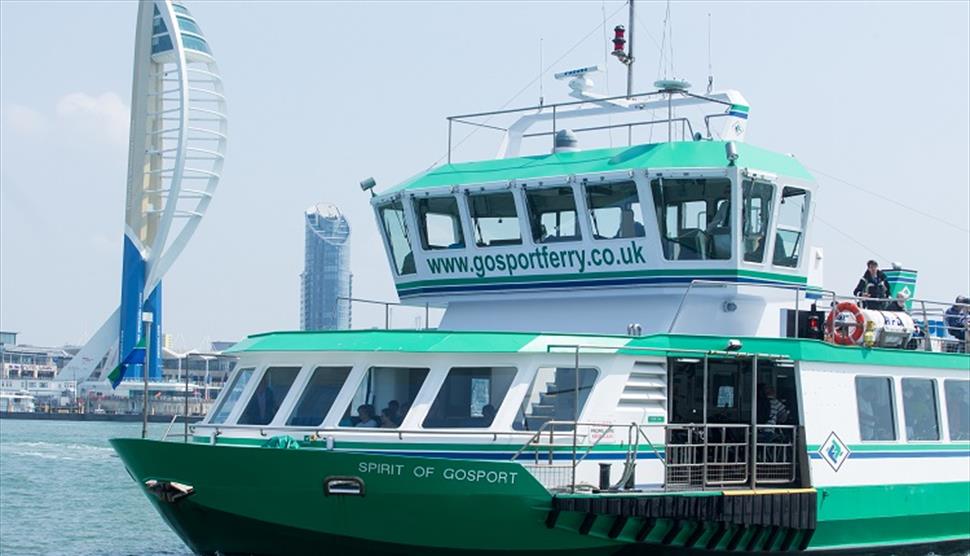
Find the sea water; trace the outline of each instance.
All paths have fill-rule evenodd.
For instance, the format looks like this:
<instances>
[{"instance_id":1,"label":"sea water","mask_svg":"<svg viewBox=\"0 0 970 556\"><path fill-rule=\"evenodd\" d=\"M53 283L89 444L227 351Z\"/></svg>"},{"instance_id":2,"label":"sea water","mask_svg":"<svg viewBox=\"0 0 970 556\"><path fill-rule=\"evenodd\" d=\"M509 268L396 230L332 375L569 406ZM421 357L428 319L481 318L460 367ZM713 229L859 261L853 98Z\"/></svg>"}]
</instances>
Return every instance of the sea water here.
<instances>
[{"instance_id":1,"label":"sea water","mask_svg":"<svg viewBox=\"0 0 970 556\"><path fill-rule=\"evenodd\" d=\"M0 556L37 555L190 555L190 551L167 526L127 473L121 461L109 445L108 440L117 437L139 437L142 423L0 420ZM149 437L157 439L163 434L167 424L149 424Z\"/></svg>"}]
</instances>

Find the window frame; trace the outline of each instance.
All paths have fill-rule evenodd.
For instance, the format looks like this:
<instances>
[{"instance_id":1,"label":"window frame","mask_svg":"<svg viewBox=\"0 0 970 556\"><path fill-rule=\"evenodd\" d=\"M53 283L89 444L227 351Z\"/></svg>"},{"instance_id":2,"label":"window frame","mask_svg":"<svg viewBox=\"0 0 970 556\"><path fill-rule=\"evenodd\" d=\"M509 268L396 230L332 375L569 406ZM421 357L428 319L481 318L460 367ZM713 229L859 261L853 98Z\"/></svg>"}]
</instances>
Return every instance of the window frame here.
<instances>
[{"instance_id":1,"label":"window frame","mask_svg":"<svg viewBox=\"0 0 970 556\"><path fill-rule=\"evenodd\" d=\"M308 428L317 429L326 426L332 413L340 400L342 395L354 376L356 365L350 363L344 364L329 362L316 364L312 363L305 365L291 389L297 393L291 404L287 399L281 407L279 414L286 408L286 416L282 421L284 427L291 428ZM292 425L286 424L294 414L301 400L302 396L311 381L316 370L321 368L338 369L348 369L347 375L336 394L330 407L317 425Z\"/></svg>"},{"instance_id":2,"label":"window frame","mask_svg":"<svg viewBox=\"0 0 970 556\"><path fill-rule=\"evenodd\" d=\"M441 377L434 380L434 390L428 401L427 406L420 416L414 418L421 430L440 431L458 431L462 430L485 431L491 430L500 423L503 410L514 396L515 387L520 381L523 371L522 367L510 363L506 364L475 363L462 361L458 364L447 364L440 368L436 366L432 366L432 372L443 372ZM435 403L444 389L452 370L473 369L479 368L500 369L510 369L514 370L509 386L499 406L495 406L495 416L490 424L486 427L429 427L424 424L428 418Z\"/></svg>"},{"instance_id":3,"label":"window frame","mask_svg":"<svg viewBox=\"0 0 970 556\"><path fill-rule=\"evenodd\" d=\"M468 248L468 241L465 223L466 218L462 208L462 204L458 195L450 194L429 194L424 196L414 197L411 200L414 220L418 229L418 234L422 251L426 252L449 251L454 251ZM450 199L454 201L457 214L457 225L454 229L461 235L456 239L460 240L460 245L455 247L445 246L431 246L427 223L427 213L423 218L419 211L419 206L422 201L429 201L437 199Z\"/></svg>"},{"instance_id":4,"label":"window frame","mask_svg":"<svg viewBox=\"0 0 970 556\"><path fill-rule=\"evenodd\" d=\"M248 402L255 377L260 376L264 366L256 364L244 365L237 364L237 366L226 380L226 382L234 386L238 376L242 371L249 370L253 371L250 377L240 393L234 405L224 420L220 423L211 423L211 418L215 415L215 411L208 412L203 424L215 427L235 425L241 404L239 401L244 399ZM219 409L225 403L224 396L228 396L231 388L226 388L225 383L214 403L214 408ZM188 373L187 368L184 372Z\"/></svg>"},{"instance_id":5,"label":"window frame","mask_svg":"<svg viewBox=\"0 0 970 556\"><path fill-rule=\"evenodd\" d=\"M586 216L585 220L588 231L584 237L595 243L599 242L620 241L624 242L633 241L644 241L649 236L646 232L648 224L640 181L638 177L626 175L628 176L600 176L600 180L583 179L580 185L582 208ZM590 202L590 187L607 187L627 183L632 184L637 197L638 210L634 211L640 222L633 221L640 224L643 229L643 234L639 235L616 237L611 238L603 237L596 237L594 230L594 224L593 209ZM581 200L577 197L577 202Z\"/></svg>"},{"instance_id":6,"label":"window frame","mask_svg":"<svg viewBox=\"0 0 970 556\"><path fill-rule=\"evenodd\" d=\"M461 190L461 196L463 200L460 204L460 211L463 209L467 223L465 232L467 236L466 241L466 248L490 251L495 249L510 248L520 248L531 244L530 234L523 220L523 214L527 214L528 210L525 204L524 198L517 193L517 189L506 186L501 187L483 187L465 188ZM478 231L472 207L472 197L486 196L500 194L507 194L511 195L516 214L516 218L518 230L518 242L511 242L498 245L484 244L479 243Z\"/></svg>"},{"instance_id":7,"label":"window frame","mask_svg":"<svg viewBox=\"0 0 970 556\"><path fill-rule=\"evenodd\" d=\"M854 393L854 399L856 403L856 421L860 442L877 443L900 443L902 436L899 429L899 409L896 397L899 391L895 384L895 377L884 375L856 374L853 379ZM862 432L862 424L861 415L859 407L859 378L866 379L878 379L888 381L890 388L889 397L890 407L892 414L892 423L893 439L864 439Z\"/></svg>"},{"instance_id":8,"label":"window frame","mask_svg":"<svg viewBox=\"0 0 970 556\"><path fill-rule=\"evenodd\" d=\"M514 412L509 426L514 433L535 433L538 429L534 430L524 429L519 430L515 428L518 418L526 415L533 392L533 387L538 377L539 370L548 369L570 368L575 370L575 366L569 363L561 366L549 361L541 361L531 365L527 370L520 371L507 396L507 401L517 383L523 387L523 392L514 403ZM576 422L582 422L584 417L590 409L590 399L603 380L604 375L601 365L580 365L580 371L592 369L595 373L595 377L589 389L589 393L576 418ZM498 420L499 414L495 419Z\"/></svg>"},{"instance_id":9,"label":"window frame","mask_svg":"<svg viewBox=\"0 0 970 556\"><path fill-rule=\"evenodd\" d=\"M412 236L412 229L416 223L410 221L413 213L413 206L405 196L396 196L374 205L380 233L388 260L395 278L418 275L418 253L422 250L416 249ZM409 247L415 270L406 273L404 268L398 269L393 242L384 217L384 209L397 203L401 205L404 239ZM402 268L406 265L407 253L402 258Z\"/></svg>"},{"instance_id":10,"label":"window frame","mask_svg":"<svg viewBox=\"0 0 970 556\"><path fill-rule=\"evenodd\" d=\"M415 411L427 412L422 408L417 408L418 402L422 400L429 385L437 369L437 365L424 361L409 367L406 363L394 362L385 362L379 359L362 362L355 366L345 382L344 387L338 394L324 423L330 428L346 431L385 432L399 432L405 430L404 424L412 419ZM368 375L374 368L385 368L407 370L417 369L427 371L419 389L415 394L408 412L402 416L401 424L395 428L343 426L339 424L348 408L352 416L354 409L354 397ZM375 407L375 417L379 419L379 413L382 408Z\"/></svg>"},{"instance_id":11,"label":"window frame","mask_svg":"<svg viewBox=\"0 0 970 556\"><path fill-rule=\"evenodd\" d=\"M905 432L905 440L907 443L912 442L917 442L921 443L930 442L941 442L944 438L943 425L940 413L940 406L939 385L936 378L928 377L920 377L906 376L900 378L900 396L902 396L902 407L903 411L902 432ZM910 439L908 431L908 415L905 405L905 382L910 380L921 381L929 381L934 400L935 419L937 434L937 438L933 439Z\"/></svg>"},{"instance_id":12,"label":"window frame","mask_svg":"<svg viewBox=\"0 0 970 556\"><path fill-rule=\"evenodd\" d=\"M968 437L964 439L954 439L951 421L949 398L948 398L946 389L947 383L962 383L967 384L967 388L970 388L970 379L952 378L944 378L941 382L943 404L945 407L941 410L941 414L945 413L946 419L946 430L945 432L947 441L952 442L960 442L962 443L970 441L970 420L967 424L968 430Z\"/></svg>"},{"instance_id":13,"label":"window frame","mask_svg":"<svg viewBox=\"0 0 970 556\"><path fill-rule=\"evenodd\" d=\"M809 188L803 186L781 183L777 183L776 188L777 198L774 202L773 226L769 228L771 232L771 243L767 247L771 250L765 254L770 256L770 264L773 268L788 269L792 272L801 268L805 259L804 255L808 232L808 223L812 209L813 193ZM780 225L782 202L784 198L784 191L789 188L804 192L805 208L801 216L800 229L795 229L789 226ZM779 239L778 231L798 232L800 234L797 247L793 255L798 262L793 266L775 263L776 244Z\"/></svg>"},{"instance_id":14,"label":"window frame","mask_svg":"<svg viewBox=\"0 0 970 556\"><path fill-rule=\"evenodd\" d=\"M775 225L777 216L775 212L779 188L779 184L772 180L763 177L745 176L740 176L739 199L741 209L738 233L738 260L743 264L753 265L764 267L773 263L773 258L769 263L768 258L773 249ZM744 185L749 182L753 185L758 184L767 185L771 190L770 201L768 205L769 212L764 231L765 236L763 240L763 253L760 261L750 261L746 259L745 232L744 228L745 222L745 198Z\"/></svg>"},{"instance_id":15,"label":"window frame","mask_svg":"<svg viewBox=\"0 0 970 556\"><path fill-rule=\"evenodd\" d=\"M741 182L745 177L735 171L702 170L698 171L680 171L660 170L647 172L642 186L638 183L645 228L654 230L643 239L650 239L657 251L657 260L662 261L664 265L692 267L698 264L710 264L733 265L738 260L740 249L738 228L739 224L738 207L741 202ZM666 226L666 222L660 216L667 217L666 212L662 215L658 213L660 207L654 194L653 184L656 179L662 182L668 180L727 180L729 187L729 194L725 198L733 208L728 212L731 236L729 257L725 258L703 258L689 259L667 258L663 247L666 237L662 228ZM644 199L649 199L649 206L644 205ZM678 219L683 217L678 210Z\"/></svg>"},{"instance_id":16,"label":"window frame","mask_svg":"<svg viewBox=\"0 0 970 556\"><path fill-rule=\"evenodd\" d=\"M527 221L523 222L520 217L520 225L526 232L524 236L528 238L529 244L537 246L584 242L587 238L587 233L584 227L583 220L588 220L582 216L583 212L589 213L583 195L577 195L577 188L574 183L554 181L549 183L525 184L519 189L521 193L520 197L524 206ZM529 197L530 192L543 191L552 189L562 189L569 190L572 197L574 212L574 221L575 235L562 238L557 238L544 241L540 238L535 237L535 230L532 225L533 213ZM541 215L538 222L541 226Z\"/></svg>"},{"instance_id":17,"label":"window frame","mask_svg":"<svg viewBox=\"0 0 970 556\"><path fill-rule=\"evenodd\" d=\"M264 428L276 426L282 415L289 415L291 402L295 387L301 383L306 370L306 364L298 362L290 363L281 362L277 360L261 366L258 373L253 376L250 381L256 380L245 394L246 398L240 409L232 422L234 426L256 428ZM275 368L298 368L297 373L286 394L280 402L275 413L270 421L265 424L250 424L238 423L252 399L259 384L267 372Z\"/></svg>"}]
</instances>

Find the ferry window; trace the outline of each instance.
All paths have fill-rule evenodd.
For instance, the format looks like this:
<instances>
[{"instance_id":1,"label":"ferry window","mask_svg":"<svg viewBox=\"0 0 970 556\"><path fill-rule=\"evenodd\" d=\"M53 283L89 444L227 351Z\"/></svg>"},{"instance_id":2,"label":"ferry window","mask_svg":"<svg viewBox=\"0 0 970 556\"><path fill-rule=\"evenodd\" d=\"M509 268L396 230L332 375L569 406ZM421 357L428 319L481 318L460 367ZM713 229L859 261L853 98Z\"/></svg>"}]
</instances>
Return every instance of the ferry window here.
<instances>
[{"instance_id":1,"label":"ferry window","mask_svg":"<svg viewBox=\"0 0 970 556\"><path fill-rule=\"evenodd\" d=\"M255 368L243 368L233 377L230 386L226 389L226 393L219 404L217 408L213 411L209 420L209 424L223 424L228 417L252 376Z\"/></svg>"},{"instance_id":2,"label":"ferry window","mask_svg":"<svg viewBox=\"0 0 970 556\"><path fill-rule=\"evenodd\" d=\"M940 440L936 386L935 380L927 379L910 379L902 378L903 408L907 440Z\"/></svg>"},{"instance_id":3,"label":"ferry window","mask_svg":"<svg viewBox=\"0 0 970 556\"><path fill-rule=\"evenodd\" d=\"M586 187L587 202L592 227L593 237L597 239L606 239L644 237L645 233L642 216L636 185L633 181L601 185L590 185Z\"/></svg>"},{"instance_id":4,"label":"ferry window","mask_svg":"<svg viewBox=\"0 0 970 556\"><path fill-rule=\"evenodd\" d=\"M950 441L965 441L970 440L970 381L949 379L944 381L944 388L949 426Z\"/></svg>"},{"instance_id":5,"label":"ferry window","mask_svg":"<svg viewBox=\"0 0 970 556\"><path fill-rule=\"evenodd\" d=\"M559 368L555 367L543 367L538 369L527 396L524 400L516 420L512 427L516 430L537 431L548 421L575 421L581 415L599 372L593 368L579 368L578 382L576 368L572 367ZM573 430L569 425L555 426L556 430Z\"/></svg>"},{"instance_id":6,"label":"ferry window","mask_svg":"<svg viewBox=\"0 0 970 556\"><path fill-rule=\"evenodd\" d=\"M553 187L547 188L526 190L526 198L529 211L530 226L534 240L538 243L576 240L580 239L580 232L576 216L576 204L571 187Z\"/></svg>"},{"instance_id":7,"label":"ferry window","mask_svg":"<svg viewBox=\"0 0 970 556\"><path fill-rule=\"evenodd\" d=\"M517 245L522 243L520 227L513 192L505 192L469 194L468 199L469 210L474 228L476 244L481 247L486 246Z\"/></svg>"},{"instance_id":8,"label":"ferry window","mask_svg":"<svg viewBox=\"0 0 970 556\"><path fill-rule=\"evenodd\" d=\"M400 426L410 409L429 371L428 368L380 367L371 367L366 373L352 400L339 424L343 427L374 428L386 428L395 429Z\"/></svg>"},{"instance_id":9,"label":"ferry window","mask_svg":"<svg viewBox=\"0 0 970 556\"><path fill-rule=\"evenodd\" d=\"M457 248L461 248L465 246L457 200L453 197L440 197L436 198L428 198L416 199L415 203L421 235L422 247L427 250Z\"/></svg>"},{"instance_id":10,"label":"ferry window","mask_svg":"<svg viewBox=\"0 0 970 556\"><path fill-rule=\"evenodd\" d=\"M778 224L775 239L773 258L773 264L778 266L797 267L799 260L799 254L803 237L805 219L808 207L806 191L786 186L783 190L781 203L778 215Z\"/></svg>"},{"instance_id":11,"label":"ferry window","mask_svg":"<svg viewBox=\"0 0 970 556\"><path fill-rule=\"evenodd\" d=\"M402 201L398 200L380 207L380 213L385 235L391 250L396 272L400 275L414 274L416 270L413 254L409 238Z\"/></svg>"},{"instance_id":12,"label":"ferry window","mask_svg":"<svg viewBox=\"0 0 970 556\"><path fill-rule=\"evenodd\" d=\"M300 371L300 367L269 367L264 373L249 402L239 419L237 424L252 425L267 425L272 421L290 388Z\"/></svg>"},{"instance_id":13,"label":"ferry window","mask_svg":"<svg viewBox=\"0 0 970 556\"><path fill-rule=\"evenodd\" d=\"M476 368L451 368L423 423L424 428L486 428L491 426L497 411L505 397L516 374L516 369L511 367L480 367Z\"/></svg>"},{"instance_id":14,"label":"ferry window","mask_svg":"<svg viewBox=\"0 0 970 556\"><path fill-rule=\"evenodd\" d=\"M895 417L893 405L893 390L891 378L869 377L855 377L856 391L861 440L867 441L890 440L896 440L895 423Z\"/></svg>"},{"instance_id":15,"label":"ferry window","mask_svg":"<svg viewBox=\"0 0 970 556\"><path fill-rule=\"evenodd\" d=\"M731 258L731 181L725 178L677 179L658 178L651 181L652 192L658 216L663 253L666 260L723 260Z\"/></svg>"},{"instance_id":16,"label":"ferry window","mask_svg":"<svg viewBox=\"0 0 970 556\"><path fill-rule=\"evenodd\" d=\"M336 397L351 371L351 367L321 367L315 369L302 394L294 410L285 424L292 426L317 426L321 424L334 403Z\"/></svg>"},{"instance_id":17,"label":"ferry window","mask_svg":"<svg viewBox=\"0 0 970 556\"><path fill-rule=\"evenodd\" d=\"M742 237L745 261L761 263L764 259L765 247L768 237L767 232L772 205L773 187L766 183L746 181L742 184L743 198L742 225Z\"/></svg>"}]
</instances>

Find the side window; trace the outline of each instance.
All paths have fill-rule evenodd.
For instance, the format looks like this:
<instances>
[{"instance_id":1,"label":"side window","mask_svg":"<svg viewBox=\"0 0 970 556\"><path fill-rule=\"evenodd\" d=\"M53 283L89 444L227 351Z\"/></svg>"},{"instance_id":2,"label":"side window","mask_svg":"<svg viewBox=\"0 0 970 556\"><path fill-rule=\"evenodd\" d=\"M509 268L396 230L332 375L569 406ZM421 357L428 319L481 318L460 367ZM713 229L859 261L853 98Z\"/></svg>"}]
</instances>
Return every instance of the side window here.
<instances>
[{"instance_id":1,"label":"side window","mask_svg":"<svg viewBox=\"0 0 970 556\"><path fill-rule=\"evenodd\" d=\"M395 265L395 271L400 275L414 274L416 270L413 254L409 238L402 201L398 200L382 206L379 210L384 233L387 239Z\"/></svg>"},{"instance_id":2,"label":"side window","mask_svg":"<svg viewBox=\"0 0 970 556\"><path fill-rule=\"evenodd\" d=\"M290 426L320 426L333 404L336 397L351 371L351 367L321 367L315 369L286 424Z\"/></svg>"},{"instance_id":3,"label":"side window","mask_svg":"<svg viewBox=\"0 0 970 556\"><path fill-rule=\"evenodd\" d=\"M768 237L767 233L773 200L773 187L766 183L746 181L742 184L743 198L742 225L742 238L745 261L760 263L764 261L765 247Z\"/></svg>"},{"instance_id":4,"label":"side window","mask_svg":"<svg viewBox=\"0 0 970 556\"><path fill-rule=\"evenodd\" d=\"M580 231L576 216L576 204L571 187L552 187L548 188L526 190L526 196L533 239L539 243L576 240L580 239Z\"/></svg>"},{"instance_id":5,"label":"side window","mask_svg":"<svg viewBox=\"0 0 970 556\"><path fill-rule=\"evenodd\" d=\"M944 387L949 427L950 441L965 441L970 440L970 381L962 380L946 379L944 383Z\"/></svg>"},{"instance_id":6,"label":"side window","mask_svg":"<svg viewBox=\"0 0 970 556\"><path fill-rule=\"evenodd\" d=\"M408 413L429 371L428 368L382 367L371 367L365 375L339 424L342 427L377 428L395 429L399 427Z\"/></svg>"},{"instance_id":7,"label":"side window","mask_svg":"<svg viewBox=\"0 0 970 556\"><path fill-rule=\"evenodd\" d=\"M865 441L896 440L894 409L893 404L893 390L891 378L873 377L856 377L856 392L861 439Z\"/></svg>"},{"instance_id":8,"label":"side window","mask_svg":"<svg viewBox=\"0 0 970 556\"><path fill-rule=\"evenodd\" d=\"M773 264L778 266L797 267L799 262L799 254L802 248L803 235L808 206L807 194L805 190L789 187L784 187L780 204L773 256Z\"/></svg>"},{"instance_id":9,"label":"side window","mask_svg":"<svg viewBox=\"0 0 970 556\"><path fill-rule=\"evenodd\" d=\"M267 425L272 421L292 385L300 371L300 367L269 367L264 373L247 406L239 419L237 424L254 425Z\"/></svg>"},{"instance_id":10,"label":"side window","mask_svg":"<svg viewBox=\"0 0 970 556\"><path fill-rule=\"evenodd\" d=\"M575 367L558 368L554 367L543 367L538 369L529 391L523 402L513 428L517 430L536 431L549 421L575 421L581 415L597 377L597 370L593 368L580 368L578 378ZM555 426L556 430L573 430L569 425Z\"/></svg>"},{"instance_id":11,"label":"side window","mask_svg":"<svg viewBox=\"0 0 970 556\"><path fill-rule=\"evenodd\" d=\"M670 179L658 178L651 181L651 187L658 218L663 253L666 260L730 260L732 247L731 186L730 180L722 178L702 179Z\"/></svg>"},{"instance_id":12,"label":"side window","mask_svg":"<svg viewBox=\"0 0 970 556\"><path fill-rule=\"evenodd\" d=\"M903 397L903 408L907 440L940 440L940 435L938 413L938 407L935 381L928 379L912 379L904 378L901 382Z\"/></svg>"},{"instance_id":13,"label":"side window","mask_svg":"<svg viewBox=\"0 0 970 556\"><path fill-rule=\"evenodd\" d=\"M208 424L223 424L232 411L252 376L255 368L243 368L238 371L232 379L229 387L225 389L225 394L215 410L211 414Z\"/></svg>"},{"instance_id":14,"label":"side window","mask_svg":"<svg viewBox=\"0 0 970 556\"><path fill-rule=\"evenodd\" d=\"M607 239L644 237L645 233L642 216L636 185L633 181L599 185L588 185L585 189L592 230L594 239Z\"/></svg>"},{"instance_id":15,"label":"side window","mask_svg":"<svg viewBox=\"0 0 970 556\"><path fill-rule=\"evenodd\" d=\"M453 197L428 198L416 199L414 202L417 213L417 218L420 228L422 247L427 250L457 248L465 247L457 199Z\"/></svg>"},{"instance_id":16,"label":"side window","mask_svg":"<svg viewBox=\"0 0 970 556\"><path fill-rule=\"evenodd\" d=\"M491 426L497 411L505 397L516 374L516 369L511 367L481 367L477 368L451 368L423 423L424 428L486 428Z\"/></svg>"},{"instance_id":17,"label":"side window","mask_svg":"<svg viewBox=\"0 0 970 556\"><path fill-rule=\"evenodd\" d=\"M522 243L521 234L513 193L509 192L497 192L493 193L468 194L468 206L474 229L476 245L480 247L506 245L517 245Z\"/></svg>"}]
</instances>

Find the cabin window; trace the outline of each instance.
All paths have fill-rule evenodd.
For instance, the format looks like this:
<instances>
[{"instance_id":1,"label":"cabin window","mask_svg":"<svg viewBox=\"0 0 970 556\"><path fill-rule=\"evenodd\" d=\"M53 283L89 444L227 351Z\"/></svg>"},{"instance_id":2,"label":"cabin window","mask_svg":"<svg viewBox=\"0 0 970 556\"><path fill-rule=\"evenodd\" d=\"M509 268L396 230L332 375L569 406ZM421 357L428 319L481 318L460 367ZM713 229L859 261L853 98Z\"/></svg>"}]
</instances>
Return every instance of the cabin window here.
<instances>
[{"instance_id":1,"label":"cabin window","mask_svg":"<svg viewBox=\"0 0 970 556\"><path fill-rule=\"evenodd\" d=\"M731 181L725 178L675 179L658 178L651 181L652 191L657 212L664 257L668 260L725 260L731 258Z\"/></svg>"},{"instance_id":2,"label":"cabin window","mask_svg":"<svg viewBox=\"0 0 970 556\"><path fill-rule=\"evenodd\" d=\"M861 440L866 441L896 440L895 423L895 417L893 405L893 388L891 379L882 377L855 377L856 391Z\"/></svg>"},{"instance_id":3,"label":"cabin window","mask_svg":"<svg viewBox=\"0 0 970 556\"><path fill-rule=\"evenodd\" d=\"M478 367L474 368L451 368L423 423L424 428L486 428L491 426L497 411L505 397L516 374L516 369L511 367Z\"/></svg>"},{"instance_id":4,"label":"cabin window","mask_svg":"<svg viewBox=\"0 0 970 556\"><path fill-rule=\"evenodd\" d=\"M399 427L410 410L415 399L429 372L428 368L380 367L371 367L366 373L338 426L345 427L370 428L382 428L395 429Z\"/></svg>"},{"instance_id":5,"label":"cabin window","mask_svg":"<svg viewBox=\"0 0 970 556\"><path fill-rule=\"evenodd\" d=\"M351 367L328 367L320 366L314 370L294 410L285 424L292 426L320 426L335 401L336 397L351 371Z\"/></svg>"},{"instance_id":6,"label":"cabin window","mask_svg":"<svg viewBox=\"0 0 970 556\"><path fill-rule=\"evenodd\" d=\"M457 199L450 197L423 198L414 200L417 213L422 245L425 250L461 248L465 247Z\"/></svg>"},{"instance_id":7,"label":"cabin window","mask_svg":"<svg viewBox=\"0 0 970 556\"><path fill-rule=\"evenodd\" d=\"M538 243L578 240L581 236L576 214L576 206L572 188L568 187L551 187L547 188L526 190L526 196L533 239Z\"/></svg>"},{"instance_id":8,"label":"cabin window","mask_svg":"<svg viewBox=\"0 0 970 556\"><path fill-rule=\"evenodd\" d=\"M580 368L577 381L577 369L573 367L541 367L537 371L528 394L523 402L513 428L517 430L536 431L549 421L576 421L581 415L597 377L598 371L593 368ZM573 430L571 425L557 425L555 430Z\"/></svg>"},{"instance_id":9,"label":"cabin window","mask_svg":"<svg viewBox=\"0 0 970 556\"><path fill-rule=\"evenodd\" d=\"M472 194L468 194L468 206L474 229L476 243L478 247L509 245L518 245L522 243L520 226L513 194L507 191L500 192Z\"/></svg>"},{"instance_id":10,"label":"cabin window","mask_svg":"<svg viewBox=\"0 0 970 556\"><path fill-rule=\"evenodd\" d=\"M802 246L805 222L808 206L807 191L790 187L784 187L778 214L778 224L776 232L773 259L774 265L796 268L799 262L799 255Z\"/></svg>"},{"instance_id":11,"label":"cabin window","mask_svg":"<svg viewBox=\"0 0 970 556\"><path fill-rule=\"evenodd\" d=\"M618 183L598 185L590 185L586 187L587 202L594 239L610 239L644 237L645 233L642 215L636 185L632 180Z\"/></svg>"},{"instance_id":12,"label":"cabin window","mask_svg":"<svg viewBox=\"0 0 970 556\"><path fill-rule=\"evenodd\" d=\"M264 373L256 389L244 411L239 419L237 424L250 425L268 425L273 419L300 371L300 367L269 367Z\"/></svg>"},{"instance_id":13,"label":"cabin window","mask_svg":"<svg viewBox=\"0 0 970 556\"><path fill-rule=\"evenodd\" d=\"M914 379L904 378L901 382L903 397L903 409L907 440L940 440L938 413L938 407L935 381L928 379Z\"/></svg>"},{"instance_id":14,"label":"cabin window","mask_svg":"<svg viewBox=\"0 0 970 556\"><path fill-rule=\"evenodd\" d=\"M413 254L409 238L402 201L398 200L380 207L380 214L385 236L389 245L397 274L402 275L414 274L416 270Z\"/></svg>"},{"instance_id":15,"label":"cabin window","mask_svg":"<svg viewBox=\"0 0 970 556\"><path fill-rule=\"evenodd\" d=\"M947 409L949 435L951 441L965 441L970 440L970 381L948 379L943 382Z\"/></svg>"},{"instance_id":16,"label":"cabin window","mask_svg":"<svg viewBox=\"0 0 970 556\"><path fill-rule=\"evenodd\" d=\"M226 390L225 394L216 409L212 412L209 420L209 424L223 424L232 411L252 376L255 368L243 368L233 377L230 385Z\"/></svg>"},{"instance_id":17,"label":"cabin window","mask_svg":"<svg viewBox=\"0 0 970 556\"><path fill-rule=\"evenodd\" d=\"M768 238L767 234L770 214L773 202L773 187L768 183L745 181L742 186L743 194L742 235L745 261L760 263L764 262L765 246Z\"/></svg>"}]
</instances>

